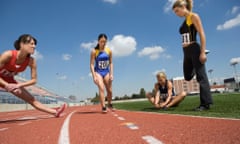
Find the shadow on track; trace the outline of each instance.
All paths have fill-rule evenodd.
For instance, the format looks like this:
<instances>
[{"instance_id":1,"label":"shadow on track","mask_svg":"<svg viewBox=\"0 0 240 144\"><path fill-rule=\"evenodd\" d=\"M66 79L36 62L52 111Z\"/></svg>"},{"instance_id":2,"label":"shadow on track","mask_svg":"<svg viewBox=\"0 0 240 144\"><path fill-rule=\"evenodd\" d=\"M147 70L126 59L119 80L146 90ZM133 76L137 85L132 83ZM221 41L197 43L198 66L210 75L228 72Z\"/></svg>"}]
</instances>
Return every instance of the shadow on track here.
<instances>
[{"instance_id":1,"label":"shadow on track","mask_svg":"<svg viewBox=\"0 0 240 144\"><path fill-rule=\"evenodd\" d=\"M3 123L16 123L26 121L38 120L45 119L49 119L54 117L52 116L45 117L41 117L37 116L39 117L29 116L25 116L27 117L23 117L11 119L3 119L1 120L0 118L0 124Z\"/></svg>"},{"instance_id":2,"label":"shadow on track","mask_svg":"<svg viewBox=\"0 0 240 144\"><path fill-rule=\"evenodd\" d=\"M77 112L74 114L101 114L103 112L99 111L86 111L82 112Z\"/></svg>"}]
</instances>

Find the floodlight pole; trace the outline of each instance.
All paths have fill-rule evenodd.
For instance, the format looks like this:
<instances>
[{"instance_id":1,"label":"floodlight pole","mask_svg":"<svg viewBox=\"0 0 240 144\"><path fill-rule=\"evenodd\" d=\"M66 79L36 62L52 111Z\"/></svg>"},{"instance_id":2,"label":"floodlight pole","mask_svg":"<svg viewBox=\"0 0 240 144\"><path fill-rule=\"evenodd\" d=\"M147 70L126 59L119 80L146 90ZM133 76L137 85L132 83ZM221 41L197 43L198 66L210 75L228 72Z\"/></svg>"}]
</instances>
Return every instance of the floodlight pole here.
<instances>
[{"instance_id":1,"label":"floodlight pole","mask_svg":"<svg viewBox=\"0 0 240 144\"><path fill-rule=\"evenodd\" d=\"M234 73L236 81L236 87L238 90L239 86L238 79L236 65L239 63L236 61L234 62L233 63L232 61L231 66L233 66L234 70Z\"/></svg>"},{"instance_id":2,"label":"floodlight pole","mask_svg":"<svg viewBox=\"0 0 240 144\"><path fill-rule=\"evenodd\" d=\"M212 79L210 81L213 86L213 82L212 75L213 69L212 69L208 70L208 71L210 75L210 79Z\"/></svg>"}]
</instances>

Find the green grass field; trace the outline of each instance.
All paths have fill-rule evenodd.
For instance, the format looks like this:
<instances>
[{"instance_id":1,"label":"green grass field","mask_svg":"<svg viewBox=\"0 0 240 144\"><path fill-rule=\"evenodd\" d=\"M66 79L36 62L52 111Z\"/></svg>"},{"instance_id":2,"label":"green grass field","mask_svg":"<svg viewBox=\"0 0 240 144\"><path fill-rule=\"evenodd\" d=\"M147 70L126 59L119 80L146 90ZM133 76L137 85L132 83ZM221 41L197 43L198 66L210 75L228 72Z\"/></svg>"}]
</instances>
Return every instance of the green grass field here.
<instances>
[{"instance_id":1,"label":"green grass field","mask_svg":"<svg viewBox=\"0 0 240 144\"><path fill-rule=\"evenodd\" d=\"M199 96L187 96L184 100L178 107L174 107L169 109L166 111L159 109L154 108L154 106L150 104L147 100L145 101L132 102L116 103L114 105L117 109L121 109L125 110L134 111L154 112L158 113L179 114L186 115L203 116L210 117L231 118L235 118L240 119L240 93L227 93L223 94L213 94L213 96L214 104L212 105L210 110L206 111L198 112L192 110L196 107L199 106L200 100Z\"/></svg>"}]
</instances>

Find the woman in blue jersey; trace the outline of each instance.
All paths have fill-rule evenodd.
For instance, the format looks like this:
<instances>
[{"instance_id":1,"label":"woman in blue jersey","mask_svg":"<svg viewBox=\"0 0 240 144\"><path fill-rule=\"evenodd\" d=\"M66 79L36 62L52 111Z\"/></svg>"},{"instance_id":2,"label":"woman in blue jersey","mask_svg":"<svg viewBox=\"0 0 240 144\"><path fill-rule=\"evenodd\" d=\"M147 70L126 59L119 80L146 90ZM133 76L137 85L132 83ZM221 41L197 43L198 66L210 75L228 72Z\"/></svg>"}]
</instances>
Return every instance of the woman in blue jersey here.
<instances>
[{"instance_id":1,"label":"woman in blue jersey","mask_svg":"<svg viewBox=\"0 0 240 144\"><path fill-rule=\"evenodd\" d=\"M168 80L166 74L163 72L159 72L156 76L157 80L157 84L156 82L154 86L155 95L154 95L151 93L147 93L146 96L151 103L157 108L168 109L169 107L176 106L185 98L186 94L185 92L182 92L177 95L176 96L173 87L172 82Z\"/></svg>"},{"instance_id":2,"label":"woman in blue jersey","mask_svg":"<svg viewBox=\"0 0 240 144\"><path fill-rule=\"evenodd\" d=\"M179 31L182 36L182 44L184 55L184 59L183 68L185 80L189 81L193 78L195 74L200 87L200 105L194 110L199 111L207 110L211 107L209 105L213 103L212 98L210 91L210 87L205 67L205 63L207 59L205 51L206 51L206 40L203 27L201 21L201 20L197 13L193 13L192 10L192 6L193 1L191 0L178 0L174 3L172 8L176 15L180 17L185 17L185 20L181 26ZM200 40L200 45L197 41L197 33L199 34Z\"/></svg>"},{"instance_id":3,"label":"woman in blue jersey","mask_svg":"<svg viewBox=\"0 0 240 144\"><path fill-rule=\"evenodd\" d=\"M97 86L98 86L99 90L100 101L102 109L102 112L106 114L107 110L105 103L105 96L104 91L106 87L107 94L108 108L112 110L115 110L113 109L112 100L112 90L113 72L112 53L112 51L107 47L106 46L107 40L107 36L104 34L100 34L98 37L98 43L97 45L91 52L90 67L94 82Z\"/></svg>"}]
</instances>

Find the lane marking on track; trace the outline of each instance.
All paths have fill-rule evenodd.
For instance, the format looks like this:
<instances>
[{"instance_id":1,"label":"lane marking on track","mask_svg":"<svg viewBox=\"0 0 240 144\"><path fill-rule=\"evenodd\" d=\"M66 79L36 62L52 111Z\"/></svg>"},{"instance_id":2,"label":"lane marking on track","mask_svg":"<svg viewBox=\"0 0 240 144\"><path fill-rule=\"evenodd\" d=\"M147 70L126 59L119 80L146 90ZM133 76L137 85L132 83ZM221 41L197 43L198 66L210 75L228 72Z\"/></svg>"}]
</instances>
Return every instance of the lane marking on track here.
<instances>
[{"instance_id":1,"label":"lane marking on track","mask_svg":"<svg viewBox=\"0 0 240 144\"><path fill-rule=\"evenodd\" d=\"M1 127L0 132L3 131L4 131L10 128L2 128Z\"/></svg>"},{"instance_id":2,"label":"lane marking on track","mask_svg":"<svg viewBox=\"0 0 240 144\"><path fill-rule=\"evenodd\" d=\"M24 123L20 123L17 125L21 126L32 123L30 122L22 122Z\"/></svg>"},{"instance_id":3,"label":"lane marking on track","mask_svg":"<svg viewBox=\"0 0 240 144\"><path fill-rule=\"evenodd\" d=\"M128 127L129 129L134 130L138 130L140 128L138 126L131 122L128 122L121 124L124 125Z\"/></svg>"},{"instance_id":4,"label":"lane marking on track","mask_svg":"<svg viewBox=\"0 0 240 144\"><path fill-rule=\"evenodd\" d=\"M123 121L124 120L126 119L122 117L118 117L118 119Z\"/></svg>"},{"instance_id":5,"label":"lane marking on track","mask_svg":"<svg viewBox=\"0 0 240 144\"><path fill-rule=\"evenodd\" d=\"M61 129L59 138L58 143L59 144L70 144L69 135L69 124L71 116L77 111L74 111L68 115L66 119L65 119Z\"/></svg>"},{"instance_id":6,"label":"lane marking on track","mask_svg":"<svg viewBox=\"0 0 240 144\"><path fill-rule=\"evenodd\" d=\"M148 136L142 136L143 141L144 140L149 144L162 144L164 143L152 136L146 135Z\"/></svg>"}]
</instances>

